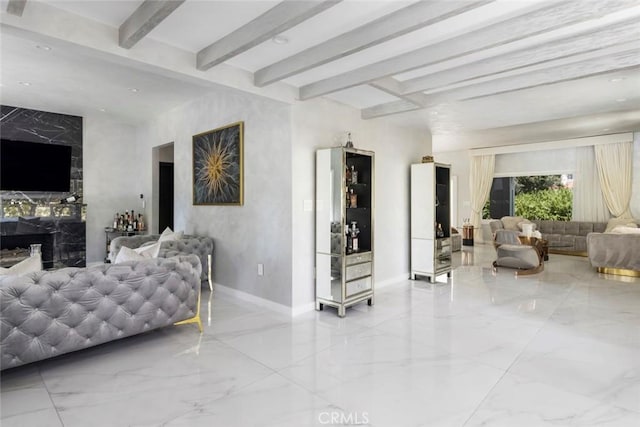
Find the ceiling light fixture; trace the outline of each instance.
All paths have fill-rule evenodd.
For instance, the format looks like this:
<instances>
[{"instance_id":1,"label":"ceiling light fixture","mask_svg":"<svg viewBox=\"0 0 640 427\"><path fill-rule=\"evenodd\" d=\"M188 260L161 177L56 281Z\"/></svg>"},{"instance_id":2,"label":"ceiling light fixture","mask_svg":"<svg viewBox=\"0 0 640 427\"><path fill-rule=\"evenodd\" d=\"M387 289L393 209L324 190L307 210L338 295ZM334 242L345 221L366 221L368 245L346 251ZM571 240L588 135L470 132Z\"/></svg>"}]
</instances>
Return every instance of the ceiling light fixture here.
<instances>
[{"instance_id":1,"label":"ceiling light fixture","mask_svg":"<svg viewBox=\"0 0 640 427\"><path fill-rule=\"evenodd\" d=\"M289 41L290 40L286 37L281 35L276 35L271 39L273 43L283 45L283 44L287 44Z\"/></svg>"},{"instance_id":2,"label":"ceiling light fixture","mask_svg":"<svg viewBox=\"0 0 640 427\"><path fill-rule=\"evenodd\" d=\"M30 86L31 84L30 82L22 81L17 82L21 85L26 86Z\"/></svg>"},{"instance_id":3,"label":"ceiling light fixture","mask_svg":"<svg viewBox=\"0 0 640 427\"><path fill-rule=\"evenodd\" d=\"M104 108L100 108L99 111L102 112L106 112L106 109Z\"/></svg>"},{"instance_id":4,"label":"ceiling light fixture","mask_svg":"<svg viewBox=\"0 0 640 427\"><path fill-rule=\"evenodd\" d=\"M625 98L617 98L616 101L619 102L624 102L628 100Z\"/></svg>"},{"instance_id":5,"label":"ceiling light fixture","mask_svg":"<svg viewBox=\"0 0 640 427\"><path fill-rule=\"evenodd\" d=\"M608 81L614 83L619 82L624 80L624 78L619 77L617 78L612 78Z\"/></svg>"},{"instance_id":6,"label":"ceiling light fixture","mask_svg":"<svg viewBox=\"0 0 640 427\"><path fill-rule=\"evenodd\" d=\"M48 51L52 50L53 49L49 46L45 45L36 45L36 48L41 50Z\"/></svg>"},{"instance_id":7,"label":"ceiling light fixture","mask_svg":"<svg viewBox=\"0 0 640 427\"><path fill-rule=\"evenodd\" d=\"M603 131L608 131L611 129L609 128L604 128Z\"/></svg>"},{"instance_id":8,"label":"ceiling light fixture","mask_svg":"<svg viewBox=\"0 0 640 427\"><path fill-rule=\"evenodd\" d=\"M134 93L140 92L139 91L139 89L135 88L129 88L129 92L130 91Z\"/></svg>"}]
</instances>

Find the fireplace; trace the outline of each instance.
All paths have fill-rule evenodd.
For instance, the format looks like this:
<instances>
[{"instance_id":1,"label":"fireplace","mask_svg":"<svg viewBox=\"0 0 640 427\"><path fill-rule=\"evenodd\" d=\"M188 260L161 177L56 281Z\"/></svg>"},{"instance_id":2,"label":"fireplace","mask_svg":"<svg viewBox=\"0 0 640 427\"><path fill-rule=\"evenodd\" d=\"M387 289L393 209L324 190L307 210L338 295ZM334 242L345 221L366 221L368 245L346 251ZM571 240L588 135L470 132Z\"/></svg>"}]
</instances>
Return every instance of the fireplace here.
<instances>
[{"instance_id":1,"label":"fireplace","mask_svg":"<svg viewBox=\"0 0 640 427\"><path fill-rule=\"evenodd\" d=\"M54 245L56 232L44 232L42 233L21 234L7 235L2 235L0 239L0 246L3 251L0 257L4 257L3 261L14 261L19 262L22 254L29 256L29 249L31 244L41 244L43 269L54 268ZM4 251L5 249L10 250L10 252ZM9 257L12 259L7 260Z\"/></svg>"}]
</instances>

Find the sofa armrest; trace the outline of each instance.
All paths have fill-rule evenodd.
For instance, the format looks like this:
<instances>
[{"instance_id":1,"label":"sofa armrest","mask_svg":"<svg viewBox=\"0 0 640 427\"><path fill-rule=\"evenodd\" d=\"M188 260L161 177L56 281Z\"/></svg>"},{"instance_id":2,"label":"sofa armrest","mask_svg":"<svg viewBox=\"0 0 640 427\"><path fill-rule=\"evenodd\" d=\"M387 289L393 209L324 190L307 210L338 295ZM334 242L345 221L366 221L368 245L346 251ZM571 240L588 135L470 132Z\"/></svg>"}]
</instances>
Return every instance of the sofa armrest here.
<instances>
[{"instance_id":1,"label":"sofa armrest","mask_svg":"<svg viewBox=\"0 0 640 427\"><path fill-rule=\"evenodd\" d=\"M587 234L587 250L589 259L592 266L598 268L609 268L640 271L640 235L636 234L606 233L594 233Z\"/></svg>"}]
</instances>

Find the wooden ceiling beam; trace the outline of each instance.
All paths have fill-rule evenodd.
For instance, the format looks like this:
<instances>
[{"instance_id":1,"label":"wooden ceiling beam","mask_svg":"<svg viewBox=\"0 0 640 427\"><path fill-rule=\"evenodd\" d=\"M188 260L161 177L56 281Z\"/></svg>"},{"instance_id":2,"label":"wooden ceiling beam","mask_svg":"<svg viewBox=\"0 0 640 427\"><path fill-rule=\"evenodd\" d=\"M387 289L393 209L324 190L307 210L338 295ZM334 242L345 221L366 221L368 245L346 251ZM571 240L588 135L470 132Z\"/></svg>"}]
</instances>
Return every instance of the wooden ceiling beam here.
<instances>
[{"instance_id":1,"label":"wooden ceiling beam","mask_svg":"<svg viewBox=\"0 0 640 427\"><path fill-rule=\"evenodd\" d=\"M27 0L9 0L7 6L7 13L13 15L21 17L24 11L26 4Z\"/></svg>"},{"instance_id":2,"label":"wooden ceiling beam","mask_svg":"<svg viewBox=\"0 0 640 427\"><path fill-rule=\"evenodd\" d=\"M125 21L119 28L119 46L128 49L132 47L157 26L186 0L145 0Z\"/></svg>"},{"instance_id":3,"label":"wooden ceiling beam","mask_svg":"<svg viewBox=\"0 0 640 427\"><path fill-rule=\"evenodd\" d=\"M333 6L342 0L313 1L285 0L258 17L224 37L201 50L197 54L197 62L196 66L198 70L205 71L233 57L238 55L263 42L287 30Z\"/></svg>"},{"instance_id":4,"label":"wooden ceiling beam","mask_svg":"<svg viewBox=\"0 0 640 427\"><path fill-rule=\"evenodd\" d=\"M603 0L596 3L577 0L559 2L538 2L505 16L500 17L500 22L459 36L341 74L300 87L300 99L305 100L364 84L370 83L378 79L445 61L511 43L570 25L594 19L606 14L633 7L633 3L616 0Z\"/></svg>"},{"instance_id":5,"label":"wooden ceiling beam","mask_svg":"<svg viewBox=\"0 0 640 427\"><path fill-rule=\"evenodd\" d=\"M400 36L444 20L492 2L494 0L457 1L420 1L404 8L321 43L259 70L254 74L254 85L261 87L269 84L363 50Z\"/></svg>"}]
</instances>

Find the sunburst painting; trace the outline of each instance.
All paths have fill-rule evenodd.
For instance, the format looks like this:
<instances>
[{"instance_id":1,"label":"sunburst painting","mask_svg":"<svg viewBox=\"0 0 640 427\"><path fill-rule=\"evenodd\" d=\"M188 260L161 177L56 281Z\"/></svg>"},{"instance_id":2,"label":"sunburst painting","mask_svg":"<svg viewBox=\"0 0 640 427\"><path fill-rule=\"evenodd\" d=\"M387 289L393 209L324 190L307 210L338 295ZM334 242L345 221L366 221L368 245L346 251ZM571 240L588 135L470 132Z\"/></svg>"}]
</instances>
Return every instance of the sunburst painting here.
<instances>
[{"instance_id":1,"label":"sunburst painting","mask_svg":"<svg viewBox=\"0 0 640 427\"><path fill-rule=\"evenodd\" d=\"M243 132L244 122L239 122L193 136L193 195L194 205L243 205Z\"/></svg>"}]
</instances>

